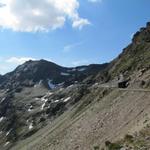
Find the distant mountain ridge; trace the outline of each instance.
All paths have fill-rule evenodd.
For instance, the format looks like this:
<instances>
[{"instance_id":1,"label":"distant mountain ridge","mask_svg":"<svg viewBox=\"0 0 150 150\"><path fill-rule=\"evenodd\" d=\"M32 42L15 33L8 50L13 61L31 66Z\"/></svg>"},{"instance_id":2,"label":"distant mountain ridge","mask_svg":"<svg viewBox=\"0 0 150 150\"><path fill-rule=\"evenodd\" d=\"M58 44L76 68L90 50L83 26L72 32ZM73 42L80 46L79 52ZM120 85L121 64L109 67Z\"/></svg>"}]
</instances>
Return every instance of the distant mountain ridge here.
<instances>
[{"instance_id":1,"label":"distant mountain ridge","mask_svg":"<svg viewBox=\"0 0 150 150\"><path fill-rule=\"evenodd\" d=\"M4 79L0 81L1 83L1 87L10 88L14 88L20 86L33 86L41 81L43 81L43 83L45 83L49 80L54 84L59 84L63 83L67 85L72 84L75 82L80 82L89 76L97 73L101 70L105 69L108 65L109 64L101 64L103 65L97 64L93 64L86 66L80 66L72 68L63 67L56 64L55 63L44 60L34 61L30 60L19 66L13 71L0 77Z\"/></svg>"}]
</instances>

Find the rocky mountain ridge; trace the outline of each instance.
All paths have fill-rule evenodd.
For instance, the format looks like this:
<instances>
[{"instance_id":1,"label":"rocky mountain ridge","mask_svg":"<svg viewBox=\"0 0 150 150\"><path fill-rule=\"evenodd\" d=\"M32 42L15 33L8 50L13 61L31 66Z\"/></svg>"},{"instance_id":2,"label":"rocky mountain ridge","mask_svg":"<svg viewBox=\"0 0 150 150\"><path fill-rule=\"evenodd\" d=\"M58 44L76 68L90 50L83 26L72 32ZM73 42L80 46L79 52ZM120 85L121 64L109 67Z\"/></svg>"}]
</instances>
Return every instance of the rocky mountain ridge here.
<instances>
[{"instance_id":1,"label":"rocky mountain ridge","mask_svg":"<svg viewBox=\"0 0 150 150\"><path fill-rule=\"evenodd\" d=\"M63 67L51 62L49 62L45 60L41 60L37 61L29 61L19 66L12 72L6 74L6 75L0 77L4 79L2 80L0 80L1 84L1 88L10 89L12 88L13 89L16 87L26 86L31 87L40 82L41 82L48 88L52 88L47 86L51 85L49 84L51 81L51 84L62 84L63 82L64 86L67 86L72 84L75 82L80 82L84 80L85 78L89 76L97 73L107 67L108 63L100 65L96 64L92 64L88 66L82 66L71 68Z\"/></svg>"}]
</instances>

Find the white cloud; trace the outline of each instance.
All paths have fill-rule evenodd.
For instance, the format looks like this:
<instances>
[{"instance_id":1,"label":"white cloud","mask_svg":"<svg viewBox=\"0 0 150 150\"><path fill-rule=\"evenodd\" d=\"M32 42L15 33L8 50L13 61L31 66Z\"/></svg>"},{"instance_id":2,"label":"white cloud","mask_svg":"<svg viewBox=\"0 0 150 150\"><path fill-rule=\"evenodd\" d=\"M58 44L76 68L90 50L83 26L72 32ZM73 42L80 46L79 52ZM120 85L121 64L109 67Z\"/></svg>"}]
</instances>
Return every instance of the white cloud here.
<instances>
[{"instance_id":1,"label":"white cloud","mask_svg":"<svg viewBox=\"0 0 150 150\"><path fill-rule=\"evenodd\" d=\"M29 57L17 57L19 58L16 57L12 57L6 60L7 63L10 63L18 65L22 64L27 61L32 60L36 60L36 59Z\"/></svg>"},{"instance_id":2,"label":"white cloud","mask_svg":"<svg viewBox=\"0 0 150 150\"><path fill-rule=\"evenodd\" d=\"M89 24L91 23L87 20L88 19L80 18L78 11L79 6L79 2L76 0L0 0L1 2L0 3L5 5L6 6L0 8L0 25L1 27L11 29L15 31L31 32L42 31L47 31L63 27L63 26L68 18L72 21L72 27L81 29L84 26Z\"/></svg>"},{"instance_id":3,"label":"white cloud","mask_svg":"<svg viewBox=\"0 0 150 150\"><path fill-rule=\"evenodd\" d=\"M66 45L63 50L63 52L69 52L73 49L81 45L83 42L77 42L79 43L70 44Z\"/></svg>"},{"instance_id":4,"label":"white cloud","mask_svg":"<svg viewBox=\"0 0 150 150\"><path fill-rule=\"evenodd\" d=\"M5 5L6 4L0 3L0 7L4 7Z\"/></svg>"},{"instance_id":5,"label":"white cloud","mask_svg":"<svg viewBox=\"0 0 150 150\"><path fill-rule=\"evenodd\" d=\"M88 0L88 1L93 3L102 2L102 0Z\"/></svg>"},{"instance_id":6,"label":"white cloud","mask_svg":"<svg viewBox=\"0 0 150 150\"><path fill-rule=\"evenodd\" d=\"M0 57L0 74L4 74L13 70L19 65L29 60L36 60L34 58L26 57L16 57L4 58Z\"/></svg>"},{"instance_id":7,"label":"white cloud","mask_svg":"<svg viewBox=\"0 0 150 150\"><path fill-rule=\"evenodd\" d=\"M79 18L74 21L72 26L75 28L83 29L81 28L83 28L83 26L92 24L86 19L83 19Z\"/></svg>"},{"instance_id":8,"label":"white cloud","mask_svg":"<svg viewBox=\"0 0 150 150\"><path fill-rule=\"evenodd\" d=\"M0 74L4 74L13 70L19 65L20 65L26 62L26 61L33 60L40 60L40 58L25 57L10 57L8 58L0 57ZM49 61L54 62L52 59L48 58L45 58L43 59Z\"/></svg>"},{"instance_id":9,"label":"white cloud","mask_svg":"<svg viewBox=\"0 0 150 150\"><path fill-rule=\"evenodd\" d=\"M8 66L6 66L2 64L0 64L0 74L2 74L2 75L9 71L10 67Z\"/></svg>"}]
</instances>

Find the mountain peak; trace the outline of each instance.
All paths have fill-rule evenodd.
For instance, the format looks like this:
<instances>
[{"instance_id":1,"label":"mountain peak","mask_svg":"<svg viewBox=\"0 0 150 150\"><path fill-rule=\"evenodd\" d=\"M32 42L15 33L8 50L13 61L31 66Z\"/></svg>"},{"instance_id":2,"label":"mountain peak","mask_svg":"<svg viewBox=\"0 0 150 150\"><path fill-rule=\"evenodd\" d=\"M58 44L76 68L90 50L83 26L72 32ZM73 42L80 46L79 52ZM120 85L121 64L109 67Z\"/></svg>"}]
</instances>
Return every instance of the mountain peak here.
<instances>
[{"instance_id":1,"label":"mountain peak","mask_svg":"<svg viewBox=\"0 0 150 150\"><path fill-rule=\"evenodd\" d=\"M141 44L141 42L150 42L150 22L147 22L146 27L139 28L141 29L137 32L135 34L133 37L132 42L136 44Z\"/></svg>"},{"instance_id":2,"label":"mountain peak","mask_svg":"<svg viewBox=\"0 0 150 150\"><path fill-rule=\"evenodd\" d=\"M51 84L59 84L63 83L68 85L72 84L77 81L80 82L86 78L88 76L92 74L95 74L101 70L102 70L107 67L108 64L101 64L103 65L97 64L98 65L95 64L87 66L80 66L73 68L69 68L60 66L52 62L47 61L47 60L42 59L40 60L30 60L19 66L12 72L8 73L2 77L6 80L1 81L2 83L2 87L8 88L13 86L13 88L19 86L33 86L38 83L42 81L44 82L47 88L49 86L47 81L51 81Z\"/></svg>"}]
</instances>

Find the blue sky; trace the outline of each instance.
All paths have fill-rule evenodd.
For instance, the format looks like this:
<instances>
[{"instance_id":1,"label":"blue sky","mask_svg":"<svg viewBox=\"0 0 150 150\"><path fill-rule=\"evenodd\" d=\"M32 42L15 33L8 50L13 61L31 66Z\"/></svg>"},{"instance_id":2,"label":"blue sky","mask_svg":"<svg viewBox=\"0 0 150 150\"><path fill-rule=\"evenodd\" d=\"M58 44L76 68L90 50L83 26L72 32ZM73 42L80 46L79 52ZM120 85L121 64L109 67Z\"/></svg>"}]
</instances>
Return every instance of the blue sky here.
<instances>
[{"instance_id":1,"label":"blue sky","mask_svg":"<svg viewBox=\"0 0 150 150\"><path fill-rule=\"evenodd\" d=\"M0 73L3 74L12 70L18 65L29 59L47 59L64 66L74 66L95 63L101 63L108 62L117 56L122 50L125 47L131 42L132 36L139 28L145 26L146 22L150 21L150 0L127 0L123 1L119 0L101 0L97 1L87 0L60 0L55 0L57 8L53 6L54 0L49 0L51 4L47 5L41 4L40 0L0 0L0 4L5 4L0 9ZM26 12L22 12L22 8L25 6L29 6L29 3L31 7L27 7ZM45 5L47 10L48 11L43 11ZM40 17L41 13L46 16ZM56 21L55 18L59 18ZM44 3L45 0L41 1Z\"/></svg>"}]
</instances>

